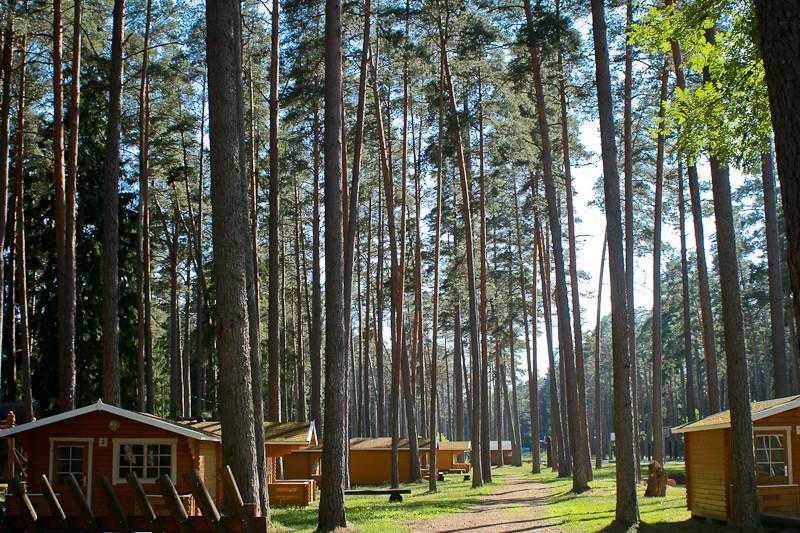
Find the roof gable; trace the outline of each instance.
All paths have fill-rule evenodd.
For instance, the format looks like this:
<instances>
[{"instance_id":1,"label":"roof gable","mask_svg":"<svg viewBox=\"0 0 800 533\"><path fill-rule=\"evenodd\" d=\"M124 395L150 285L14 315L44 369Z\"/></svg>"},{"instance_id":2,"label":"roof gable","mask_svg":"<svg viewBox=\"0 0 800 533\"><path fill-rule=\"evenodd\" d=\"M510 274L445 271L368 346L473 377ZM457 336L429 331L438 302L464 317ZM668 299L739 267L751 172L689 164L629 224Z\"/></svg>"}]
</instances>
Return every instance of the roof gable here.
<instances>
[{"instance_id":1,"label":"roof gable","mask_svg":"<svg viewBox=\"0 0 800 533\"><path fill-rule=\"evenodd\" d=\"M787 397L756 402L751 402L751 416L753 421L759 420L800 407L800 395ZM681 425L672 429L672 433L683 433L728 428L730 427L730 411L726 410L708 416L698 421Z\"/></svg>"},{"instance_id":2,"label":"roof gable","mask_svg":"<svg viewBox=\"0 0 800 533\"><path fill-rule=\"evenodd\" d=\"M104 412L187 437L198 440L211 441L219 441L220 437L211 433L198 429L188 427L182 424L149 414L128 410L99 401L97 403L30 422L1 431L0 438L9 437L24 432L96 412Z\"/></svg>"}]
</instances>

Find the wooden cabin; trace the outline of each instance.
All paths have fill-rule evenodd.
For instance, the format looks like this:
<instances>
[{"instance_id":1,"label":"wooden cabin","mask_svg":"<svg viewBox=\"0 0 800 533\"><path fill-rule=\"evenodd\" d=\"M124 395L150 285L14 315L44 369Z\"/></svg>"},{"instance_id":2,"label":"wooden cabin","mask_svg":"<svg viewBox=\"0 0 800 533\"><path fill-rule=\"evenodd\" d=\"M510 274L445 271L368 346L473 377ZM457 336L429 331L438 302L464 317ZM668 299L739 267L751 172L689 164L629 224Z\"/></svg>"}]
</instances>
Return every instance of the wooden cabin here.
<instances>
[{"instance_id":1,"label":"wooden cabin","mask_svg":"<svg viewBox=\"0 0 800 533\"><path fill-rule=\"evenodd\" d=\"M757 487L760 509L763 514L800 517L800 466L792 459L800 457L800 396L783 398L752 403L751 412L753 423L753 441L755 454ZM685 450L687 505L693 516L727 521L731 507L735 504L736 487L732 487L731 470L731 446L730 411L725 411L708 416L701 420L671 429L674 433L683 434Z\"/></svg>"},{"instance_id":2,"label":"wooden cabin","mask_svg":"<svg viewBox=\"0 0 800 533\"><path fill-rule=\"evenodd\" d=\"M498 440L490 440L490 456L492 465L500 465L500 451L502 451L502 464L507 465L512 463L512 448L511 441L505 440L500 441L500 450L498 450Z\"/></svg>"},{"instance_id":3,"label":"wooden cabin","mask_svg":"<svg viewBox=\"0 0 800 533\"><path fill-rule=\"evenodd\" d=\"M67 493L65 474L74 473L96 515L110 516L106 498L96 484L99 476L106 476L111 482L126 513L130 515L138 514L133 491L125 479L129 472L135 473L148 493L158 493L157 478L168 474L190 513L198 513L183 475L194 469L198 470L212 498L221 505L222 481L218 473L222 461L220 436L151 415L127 410L98 401L97 403L0 431L0 438L10 439L9 444L15 448L17 458L11 466L26 482L31 500L45 509L40 480L43 473L50 480L56 493ZM66 514L76 515L80 512L70 497L63 500ZM152 501L159 514L167 514L162 501Z\"/></svg>"},{"instance_id":4,"label":"wooden cabin","mask_svg":"<svg viewBox=\"0 0 800 533\"><path fill-rule=\"evenodd\" d=\"M440 441L437 450L437 467L440 472L462 472L466 473L470 471L470 465L466 460L466 453L471 450L471 443L468 441Z\"/></svg>"},{"instance_id":5,"label":"wooden cabin","mask_svg":"<svg viewBox=\"0 0 800 533\"><path fill-rule=\"evenodd\" d=\"M264 423L266 459L268 463L268 488L271 505L278 507L300 507L308 505L316 499L318 481L310 476L301 476L287 475L285 469L282 480L275 477L278 471L277 464L278 460L286 457L303 448L316 446L318 441L314 422L276 422L268 421ZM187 427L210 433L222 437L221 425L220 421L185 421L179 423Z\"/></svg>"},{"instance_id":6,"label":"wooden cabin","mask_svg":"<svg viewBox=\"0 0 800 533\"><path fill-rule=\"evenodd\" d=\"M392 440L389 436L381 438L354 438L350 440L350 464L351 484L356 485L375 485L392 483ZM399 477L401 483L410 481L410 463L409 440L405 438L400 440L399 447ZM418 438L418 445L421 452L430 447L430 439L424 438Z\"/></svg>"},{"instance_id":7,"label":"wooden cabin","mask_svg":"<svg viewBox=\"0 0 800 533\"><path fill-rule=\"evenodd\" d=\"M314 479L318 486L321 481L322 473L321 462L322 464L322 445L314 445L299 449L284 457L283 460L283 470L284 478L289 479Z\"/></svg>"},{"instance_id":8,"label":"wooden cabin","mask_svg":"<svg viewBox=\"0 0 800 533\"><path fill-rule=\"evenodd\" d=\"M127 514L138 515L134 495L125 478L130 471L136 473L147 493L158 493L157 479L166 473L173 481L190 514L199 514L184 475L197 468L214 502L221 507L223 495L221 429L219 421L173 421L148 414L127 410L98 401L94 404L0 431L0 438L7 439L16 450L17 459L13 465L27 483L27 488L35 504L42 492L39 480L45 473L57 492L67 492L64 474L73 473L83 488L91 507L98 516L108 516L107 500L96 485L99 476L106 476L111 482ZM276 458L317 441L313 423L282 423L266 422L265 427L267 461L275 462ZM302 480L289 488L291 504L306 505L315 497L316 483L312 480ZM162 501L153 501L158 512L166 512ZM68 507L74 503L68 498L64 506ZM77 513L77 508L64 511Z\"/></svg>"}]
</instances>

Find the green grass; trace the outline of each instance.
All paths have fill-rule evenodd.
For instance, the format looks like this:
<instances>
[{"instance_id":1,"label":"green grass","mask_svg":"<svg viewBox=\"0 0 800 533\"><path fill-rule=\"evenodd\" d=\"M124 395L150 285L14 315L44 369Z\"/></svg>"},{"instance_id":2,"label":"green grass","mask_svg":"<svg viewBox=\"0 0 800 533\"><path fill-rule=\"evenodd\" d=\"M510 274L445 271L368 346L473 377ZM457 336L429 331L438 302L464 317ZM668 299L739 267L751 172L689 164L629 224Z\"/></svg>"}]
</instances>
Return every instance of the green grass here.
<instances>
[{"instance_id":1,"label":"green grass","mask_svg":"<svg viewBox=\"0 0 800 533\"><path fill-rule=\"evenodd\" d=\"M412 493L404 496L403 503L388 503L388 496L346 496L347 522L357 531L364 533L407 530L402 525L423 519L434 518L442 515L461 512L474 505L481 496L494 493L506 483L506 476L513 468L495 469L495 481L478 489L471 489L471 481L463 481L463 475L447 475L444 482L438 482L438 493L428 493L428 482L403 484L402 488L411 489ZM317 502L308 508L273 509L272 514L273 526L279 530L290 531L313 531L317 523Z\"/></svg>"},{"instance_id":2,"label":"green grass","mask_svg":"<svg viewBox=\"0 0 800 533\"><path fill-rule=\"evenodd\" d=\"M624 531L623 528L613 525L616 505L615 496L615 469L612 465L595 472L595 478L590 484L591 490L581 494L571 494L571 479L567 478L560 479L550 472L535 475L527 474L527 478L550 486L550 496L542 502L542 518L549 520L553 526L568 531ZM686 491L684 486L668 487L666 498L647 498L643 496L645 487L643 483L637 487L637 491L641 521L640 530L647 531L703 532L708 533L727 530L721 525L691 518L690 512L686 508ZM671 476L683 472L683 464L667 464L667 471ZM513 511L519 514L523 510Z\"/></svg>"}]
</instances>

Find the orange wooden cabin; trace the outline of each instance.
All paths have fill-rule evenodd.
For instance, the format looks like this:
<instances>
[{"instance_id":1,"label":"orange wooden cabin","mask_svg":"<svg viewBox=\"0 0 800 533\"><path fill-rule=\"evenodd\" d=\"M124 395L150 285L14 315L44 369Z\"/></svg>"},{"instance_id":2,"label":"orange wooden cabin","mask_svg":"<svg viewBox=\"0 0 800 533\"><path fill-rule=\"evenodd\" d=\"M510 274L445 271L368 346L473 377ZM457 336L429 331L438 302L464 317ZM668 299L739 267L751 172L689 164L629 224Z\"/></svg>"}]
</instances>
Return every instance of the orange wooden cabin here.
<instances>
[{"instance_id":1,"label":"orange wooden cabin","mask_svg":"<svg viewBox=\"0 0 800 533\"><path fill-rule=\"evenodd\" d=\"M354 438L350 440L350 465L351 483L355 485L375 485L391 483L392 465L391 440L390 436L380 438ZM410 481L410 463L409 440L404 438L399 441L399 471L401 483ZM418 443L421 453L430 446L430 439L424 438L418 438Z\"/></svg>"},{"instance_id":2,"label":"orange wooden cabin","mask_svg":"<svg viewBox=\"0 0 800 533\"><path fill-rule=\"evenodd\" d=\"M512 446L511 441L507 440L500 441L502 452L503 465L511 464L512 460ZM500 465L500 453L498 447L498 440L490 440L490 450L491 464L496 465Z\"/></svg>"},{"instance_id":3,"label":"orange wooden cabin","mask_svg":"<svg viewBox=\"0 0 800 533\"><path fill-rule=\"evenodd\" d=\"M800 458L800 395L785 398L756 402L751 405L758 494L761 514L800 517L800 466L794 458ZM693 516L727 521L730 510L735 503L736 488L732 484L731 474L730 411L722 411L698 421L673 428L672 432L683 434L685 445L686 482L687 490L687 505Z\"/></svg>"},{"instance_id":4,"label":"orange wooden cabin","mask_svg":"<svg viewBox=\"0 0 800 533\"><path fill-rule=\"evenodd\" d=\"M471 443L468 441L439 441L437 449L437 469L442 472L461 472L466 473L470 471L470 465L466 460L466 453L471 450Z\"/></svg>"},{"instance_id":5,"label":"orange wooden cabin","mask_svg":"<svg viewBox=\"0 0 800 533\"><path fill-rule=\"evenodd\" d=\"M27 483L27 489L33 503L44 503L40 483L41 474L46 475L57 493L68 493L64 474L73 473L82 487L89 503L97 516L109 516L107 501L97 483L98 476L106 476L110 481L126 513L133 516L139 513L134 494L125 478L129 472L136 473L147 493L158 494L157 479L166 474L172 479L189 513L199 514L184 475L196 468L215 503L221 507L223 497L221 430L219 422L173 421L148 414L127 410L98 401L94 404L0 431L0 438L8 438L18 458L11 464ZM289 423L283 424L268 422L265 426L267 459L273 462L278 457L317 441L313 423ZM313 480L303 480L292 487L290 504L304 505L313 499L317 488ZM154 495L153 506L159 514L168 514L162 500ZM70 498L65 498L64 505L68 514L78 514L78 508Z\"/></svg>"}]
</instances>

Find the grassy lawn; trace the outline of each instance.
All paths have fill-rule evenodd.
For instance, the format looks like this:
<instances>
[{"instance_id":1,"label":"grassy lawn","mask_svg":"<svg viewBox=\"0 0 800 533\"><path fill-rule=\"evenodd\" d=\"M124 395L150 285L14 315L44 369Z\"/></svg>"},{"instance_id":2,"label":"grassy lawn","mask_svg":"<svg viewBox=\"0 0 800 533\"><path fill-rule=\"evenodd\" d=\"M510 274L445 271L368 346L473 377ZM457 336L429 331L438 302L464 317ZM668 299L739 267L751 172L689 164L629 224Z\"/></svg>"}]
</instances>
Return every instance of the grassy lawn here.
<instances>
[{"instance_id":1,"label":"grassy lawn","mask_svg":"<svg viewBox=\"0 0 800 533\"><path fill-rule=\"evenodd\" d=\"M471 481L463 481L463 476L454 474L446 476L446 481L438 483L438 492L434 494L428 493L428 482L403 484L403 488L411 489L412 493L404 496L403 503L388 503L388 496L346 496L347 520L356 531L367 532L404 531L402 525L419 520L463 511L472 506L481 496L495 493L505 482L505 477L513 468L496 469L495 482L476 490L471 489ZM279 530L290 531L313 531L317 523L317 507L316 502L311 506L303 509L273 509L272 514L273 526Z\"/></svg>"},{"instance_id":2,"label":"grassy lawn","mask_svg":"<svg viewBox=\"0 0 800 533\"><path fill-rule=\"evenodd\" d=\"M615 469L612 465L595 472L595 478L590 484L592 490L578 495L570 493L572 479L566 478L559 479L551 471L536 475L526 474L527 478L552 485L551 494L542 504L543 517L551 520L554 527L568 531L622 531L622 528L612 526L615 514ZM686 507L686 491L684 486L668 487L666 498L643 498L645 486L641 484L637 491L642 523L640 529L646 531L665 531L688 532L701 531L710 533L727 530L723 526L692 518ZM667 469L671 476L683 472L683 464L668 464Z\"/></svg>"}]
</instances>

